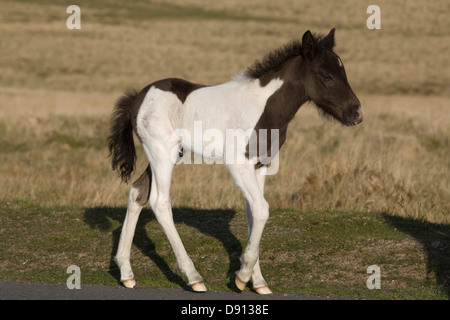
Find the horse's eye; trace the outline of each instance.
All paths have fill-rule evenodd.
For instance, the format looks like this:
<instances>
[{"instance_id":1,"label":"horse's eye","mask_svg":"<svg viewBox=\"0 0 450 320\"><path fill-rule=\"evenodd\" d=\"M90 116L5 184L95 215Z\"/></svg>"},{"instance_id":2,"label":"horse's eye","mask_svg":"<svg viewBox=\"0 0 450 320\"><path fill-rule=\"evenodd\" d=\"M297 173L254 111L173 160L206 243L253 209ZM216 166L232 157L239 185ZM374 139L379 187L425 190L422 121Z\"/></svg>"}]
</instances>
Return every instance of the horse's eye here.
<instances>
[{"instance_id":1,"label":"horse's eye","mask_svg":"<svg viewBox=\"0 0 450 320\"><path fill-rule=\"evenodd\" d=\"M332 76L329 74L321 74L322 80L325 82L331 81L332 80Z\"/></svg>"}]
</instances>

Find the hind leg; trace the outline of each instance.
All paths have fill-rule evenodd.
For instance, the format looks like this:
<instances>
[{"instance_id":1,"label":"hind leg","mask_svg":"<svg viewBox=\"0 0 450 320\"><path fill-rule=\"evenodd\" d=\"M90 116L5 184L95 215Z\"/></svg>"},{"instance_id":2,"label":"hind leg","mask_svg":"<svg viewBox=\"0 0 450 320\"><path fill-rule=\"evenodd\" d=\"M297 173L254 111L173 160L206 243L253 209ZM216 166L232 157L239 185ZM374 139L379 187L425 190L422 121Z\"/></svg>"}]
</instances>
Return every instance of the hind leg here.
<instances>
[{"instance_id":1,"label":"hind leg","mask_svg":"<svg viewBox=\"0 0 450 320\"><path fill-rule=\"evenodd\" d=\"M176 229L173 219L170 196L169 195L171 175L173 166L173 164L169 163L168 164L156 165L152 164L152 168L155 168L154 173L156 182L157 194L155 202L152 206L152 208L158 221L162 227L174 251L180 271L188 278L188 285L190 285L194 291L206 291L202 278L196 270L192 261L188 255L185 249L181 239Z\"/></svg>"},{"instance_id":2,"label":"hind leg","mask_svg":"<svg viewBox=\"0 0 450 320\"><path fill-rule=\"evenodd\" d=\"M195 291L206 291L202 278L196 270L192 261L186 251L174 224L171 204L170 193L171 181L174 164L178 155L178 148L167 140L166 143L158 143L154 142L150 145L145 143L144 148L150 161L151 169L153 175L152 190L150 197L150 204L158 221L162 227L174 251L179 269L188 279L188 284Z\"/></svg>"},{"instance_id":3,"label":"hind leg","mask_svg":"<svg viewBox=\"0 0 450 320\"><path fill-rule=\"evenodd\" d=\"M136 284L130 262L130 253L135 230L139 215L148 198L150 184L149 177L150 177L149 166L135 183L133 183L130 189L127 211L123 225L120 237L117 254L114 258L115 261L119 267L121 276L121 281L123 285L129 288L133 288Z\"/></svg>"}]
</instances>

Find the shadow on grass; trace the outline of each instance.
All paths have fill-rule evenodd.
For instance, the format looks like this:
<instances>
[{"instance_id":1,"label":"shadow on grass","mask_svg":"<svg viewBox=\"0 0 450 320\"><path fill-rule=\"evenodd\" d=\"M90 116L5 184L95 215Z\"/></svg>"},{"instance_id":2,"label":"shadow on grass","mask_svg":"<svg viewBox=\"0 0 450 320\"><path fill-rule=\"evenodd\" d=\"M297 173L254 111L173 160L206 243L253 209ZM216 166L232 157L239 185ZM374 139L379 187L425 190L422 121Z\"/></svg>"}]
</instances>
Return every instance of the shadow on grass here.
<instances>
[{"instance_id":1,"label":"shadow on grass","mask_svg":"<svg viewBox=\"0 0 450 320\"><path fill-rule=\"evenodd\" d=\"M410 235L419 241L423 246L427 261L427 277L431 277L434 275L438 284L450 299L450 225L446 224L437 224L419 220L394 216L384 213L383 216L386 222L401 231Z\"/></svg>"},{"instance_id":2,"label":"shadow on grass","mask_svg":"<svg viewBox=\"0 0 450 320\"><path fill-rule=\"evenodd\" d=\"M173 215L175 223L182 223L195 228L206 235L214 237L222 243L229 256L229 266L228 275L230 279L228 286L232 288L232 279L234 283L234 271L238 270L240 266L239 258L242 252L242 246L240 242L233 234L230 229L230 223L236 212L233 210L202 210L182 207L180 208L173 208ZM117 251L123 222L126 212L126 208L120 207L116 208L106 207L96 207L92 208L87 208L84 213L84 220L90 227L99 229L105 232L111 232L112 225L110 219L120 222L120 226L112 231L112 240L109 272L120 284L120 271L113 259ZM152 211L145 207L140 214L133 240L133 244L146 256L152 260L170 282L174 283L185 289L190 289L180 275L173 272L169 266L164 260L156 251L155 246L151 239L147 234L146 225L151 221L156 219Z\"/></svg>"}]
</instances>

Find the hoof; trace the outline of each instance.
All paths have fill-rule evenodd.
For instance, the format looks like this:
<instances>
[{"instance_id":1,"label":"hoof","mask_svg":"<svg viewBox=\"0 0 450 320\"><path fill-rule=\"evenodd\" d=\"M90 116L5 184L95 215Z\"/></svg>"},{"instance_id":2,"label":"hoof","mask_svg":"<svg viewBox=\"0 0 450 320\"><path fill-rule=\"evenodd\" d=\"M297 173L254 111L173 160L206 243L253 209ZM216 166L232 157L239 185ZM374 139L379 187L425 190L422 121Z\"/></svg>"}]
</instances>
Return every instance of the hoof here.
<instances>
[{"instance_id":1,"label":"hoof","mask_svg":"<svg viewBox=\"0 0 450 320\"><path fill-rule=\"evenodd\" d=\"M272 292L269 288L268 286L265 286L257 288L254 289L257 293L261 295L265 295L272 294Z\"/></svg>"},{"instance_id":2,"label":"hoof","mask_svg":"<svg viewBox=\"0 0 450 320\"><path fill-rule=\"evenodd\" d=\"M246 283L242 282L236 275L235 282L236 287L241 291L244 291L246 286Z\"/></svg>"},{"instance_id":3,"label":"hoof","mask_svg":"<svg viewBox=\"0 0 450 320\"><path fill-rule=\"evenodd\" d=\"M136 284L136 281L133 279L130 279L122 281L123 285L128 288L134 288Z\"/></svg>"},{"instance_id":4,"label":"hoof","mask_svg":"<svg viewBox=\"0 0 450 320\"><path fill-rule=\"evenodd\" d=\"M201 282L197 282L191 285L192 290L195 292L206 292L207 290L207 289L203 282L199 281Z\"/></svg>"}]
</instances>

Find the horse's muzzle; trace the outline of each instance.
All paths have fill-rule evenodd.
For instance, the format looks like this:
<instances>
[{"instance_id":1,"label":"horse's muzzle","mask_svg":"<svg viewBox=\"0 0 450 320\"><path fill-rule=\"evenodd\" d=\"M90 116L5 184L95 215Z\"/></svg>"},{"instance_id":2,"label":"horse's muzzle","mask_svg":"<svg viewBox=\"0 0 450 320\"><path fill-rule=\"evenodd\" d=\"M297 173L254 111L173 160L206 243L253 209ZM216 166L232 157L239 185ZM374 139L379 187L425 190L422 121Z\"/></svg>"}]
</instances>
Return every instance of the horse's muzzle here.
<instances>
[{"instance_id":1,"label":"horse's muzzle","mask_svg":"<svg viewBox=\"0 0 450 320\"><path fill-rule=\"evenodd\" d=\"M363 121L364 113L364 108L360 105L359 105L352 108L353 110L349 115L348 113L346 119L344 120L344 124L347 126L353 126L359 124Z\"/></svg>"}]
</instances>

